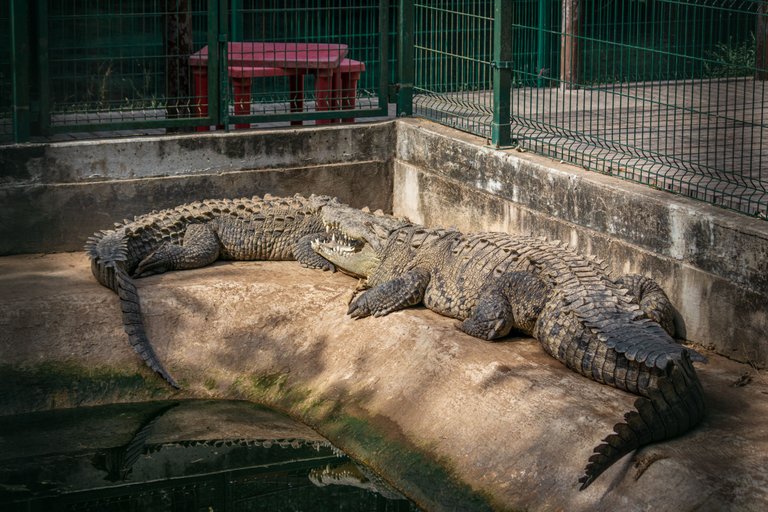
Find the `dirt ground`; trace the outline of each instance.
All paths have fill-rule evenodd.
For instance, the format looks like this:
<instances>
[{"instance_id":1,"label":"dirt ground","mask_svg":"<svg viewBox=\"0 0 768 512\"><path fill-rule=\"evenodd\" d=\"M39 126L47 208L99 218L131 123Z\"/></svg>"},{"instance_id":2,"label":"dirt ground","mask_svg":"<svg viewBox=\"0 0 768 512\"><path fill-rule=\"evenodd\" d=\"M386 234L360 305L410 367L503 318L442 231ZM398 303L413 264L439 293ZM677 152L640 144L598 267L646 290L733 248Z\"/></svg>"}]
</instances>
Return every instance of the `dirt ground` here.
<instances>
[{"instance_id":1,"label":"dirt ground","mask_svg":"<svg viewBox=\"0 0 768 512\"><path fill-rule=\"evenodd\" d=\"M221 263L199 270L173 273L137 280L149 338L167 368L183 386L175 393L144 367L123 333L117 296L94 281L84 253L0 257L0 414L114 402L167 398L243 398L275 406L311 426L341 448L371 465L427 509L446 509L451 506L427 484L420 465L428 458L494 508L501 510L764 510L768 508L768 383L765 373L709 353L710 363L696 366L708 398L709 414L701 425L681 438L644 448L622 459L582 493L576 483L592 450L633 405L634 396L580 377L546 355L535 340L511 338L498 343L485 343L456 331L453 321L419 307L380 318L353 320L344 314L356 281L346 276L303 269L294 262ZM394 461L389 445L407 446L423 458Z\"/></svg>"}]
</instances>

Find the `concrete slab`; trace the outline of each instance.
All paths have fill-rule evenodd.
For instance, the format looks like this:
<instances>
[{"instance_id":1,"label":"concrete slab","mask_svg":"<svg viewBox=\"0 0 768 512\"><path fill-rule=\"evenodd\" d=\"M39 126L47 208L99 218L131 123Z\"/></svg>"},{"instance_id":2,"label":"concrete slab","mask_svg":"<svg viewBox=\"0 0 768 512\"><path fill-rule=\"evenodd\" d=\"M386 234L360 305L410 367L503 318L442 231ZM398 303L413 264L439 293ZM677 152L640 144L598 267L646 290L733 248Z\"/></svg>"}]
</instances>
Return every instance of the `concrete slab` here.
<instances>
[{"instance_id":1,"label":"concrete slab","mask_svg":"<svg viewBox=\"0 0 768 512\"><path fill-rule=\"evenodd\" d=\"M748 367L712 354L710 364L698 368L711 411L700 427L681 438L643 449L616 464L585 492L578 492L576 482L592 449L632 405L634 396L593 382L567 370L544 353L533 339L512 339L490 345L456 331L452 321L419 307L376 319L353 320L343 315L355 281L345 276L302 269L293 262L222 263L206 268L138 280L149 335L160 356L185 389L174 393L146 369L131 350L122 331L117 297L94 281L83 253L4 257L0 263L0 414L65 407L164 398L242 398L280 408L312 427L347 452L368 463L427 510L747 510L768 509L768 378ZM459 482L476 497L447 497L434 487L442 481Z\"/></svg>"}]
</instances>

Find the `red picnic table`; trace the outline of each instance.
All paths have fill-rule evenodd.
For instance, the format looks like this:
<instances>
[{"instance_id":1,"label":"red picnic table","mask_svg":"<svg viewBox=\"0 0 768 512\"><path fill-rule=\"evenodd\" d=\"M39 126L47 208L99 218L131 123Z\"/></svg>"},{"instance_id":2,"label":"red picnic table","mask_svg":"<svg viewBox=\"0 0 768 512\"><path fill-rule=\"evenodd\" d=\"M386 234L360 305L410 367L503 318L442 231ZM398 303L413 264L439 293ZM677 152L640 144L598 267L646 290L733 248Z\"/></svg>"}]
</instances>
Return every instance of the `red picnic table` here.
<instances>
[{"instance_id":1,"label":"red picnic table","mask_svg":"<svg viewBox=\"0 0 768 512\"><path fill-rule=\"evenodd\" d=\"M251 79L258 77L288 76L289 80L291 112L302 112L304 105L304 76L312 73L315 77L315 108L319 111L326 111L337 108L354 109L357 83L361 72L365 70L364 63L345 58L348 48L343 44L275 42L229 42L227 49L228 74L233 84L235 104L234 111L236 115L249 115L251 102ZM190 64L194 71L196 104L199 117L208 117L208 46L190 56ZM332 120L318 120L318 124L335 122ZM249 124L237 124L235 128L247 128ZM198 127L198 131L206 131L209 127ZM291 124L300 125L302 121L292 121ZM354 119L343 119L348 123Z\"/></svg>"}]
</instances>

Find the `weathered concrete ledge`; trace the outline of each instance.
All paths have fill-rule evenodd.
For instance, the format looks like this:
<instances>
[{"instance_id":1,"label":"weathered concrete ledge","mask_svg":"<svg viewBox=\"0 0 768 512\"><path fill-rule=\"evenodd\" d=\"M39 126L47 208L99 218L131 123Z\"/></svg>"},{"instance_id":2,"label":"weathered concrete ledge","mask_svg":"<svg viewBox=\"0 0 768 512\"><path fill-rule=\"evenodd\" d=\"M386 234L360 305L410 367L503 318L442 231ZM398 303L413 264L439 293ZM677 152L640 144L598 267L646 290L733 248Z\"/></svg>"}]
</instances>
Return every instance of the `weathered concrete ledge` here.
<instances>
[{"instance_id":1,"label":"weathered concrete ledge","mask_svg":"<svg viewBox=\"0 0 768 512\"><path fill-rule=\"evenodd\" d=\"M486 146L484 140L419 119L398 120L394 186L394 213L428 225L452 225L466 231L495 230L565 241L582 253L606 260L616 274L639 273L653 277L663 286L679 313L676 323L680 337L737 360L768 367L768 223L679 196L526 153L496 150Z\"/></svg>"},{"instance_id":2,"label":"weathered concrete ledge","mask_svg":"<svg viewBox=\"0 0 768 512\"><path fill-rule=\"evenodd\" d=\"M711 408L702 425L684 437L641 450L618 463L585 492L576 491L576 481L591 450L633 404L633 396L593 382L565 369L527 338L487 344L456 331L452 321L424 309L412 309L378 319L352 320L343 314L355 281L345 276L301 269L296 263L225 263L194 271L180 272L139 280L148 332L159 354L185 389L175 394L139 362L123 335L117 297L92 279L84 254L1 257L0 261L0 414L65 407L175 397L248 399L282 409L311 426L347 452L367 462L428 510L470 509L525 510L764 510L768 505L768 382L748 367L713 355L709 365L697 367ZM427 482L439 472L473 491L474 495L448 498L429 492Z\"/></svg>"}]
</instances>

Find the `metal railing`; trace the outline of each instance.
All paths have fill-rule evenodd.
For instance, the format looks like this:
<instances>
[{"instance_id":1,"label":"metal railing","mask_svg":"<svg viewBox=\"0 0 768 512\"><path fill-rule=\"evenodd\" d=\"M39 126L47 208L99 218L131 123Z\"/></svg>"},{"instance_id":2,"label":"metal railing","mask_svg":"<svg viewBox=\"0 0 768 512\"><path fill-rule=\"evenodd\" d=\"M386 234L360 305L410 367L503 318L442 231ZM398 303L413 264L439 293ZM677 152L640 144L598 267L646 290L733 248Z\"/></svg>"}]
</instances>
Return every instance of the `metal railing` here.
<instances>
[{"instance_id":1,"label":"metal railing","mask_svg":"<svg viewBox=\"0 0 768 512\"><path fill-rule=\"evenodd\" d=\"M497 147L516 146L605 173L763 218L768 216L768 126L765 97L768 74L768 0L400 0L393 2L378 0L127 0L112 2L34 0L9 0L0 7L0 94L0 143L85 131L185 130L267 123L331 122L386 114L389 95L396 90L398 115L415 114L484 137ZM252 41L345 47L343 57L365 67L351 82L310 67L297 74L296 69L234 71L230 42ZM205 48L209 51L203 61L194 58Z\"/></svg>"},{"instance_id":2,"label":"metal railing","mask_svg":"<svg viewBox=\"0 0 768 512\"><path fill-rule=\"evenodd\" d=\"M111 2L36 0L31 2L12 0L0 4L0 35L9 39L0 52L0 141L24 141L31 138L79 132L163 131L291 121L295 124L308 120L336 121L387 114L389 51L389 2L377 0L342 2L327 0L123 0ZM255 50L236 62L228 52L230 42L290 43L289 55L282 54L283 62L268 71L270 64L257 62ZM340 49L327 62L319 62L312 52L319 47ZM330 83L324 90L317 85L320 76Z\"/></svg>"},{"instance_id":3,"label":"metal railing","mask_svg":"<svg viewBox=\"0 0 768 512\"><path fill-rule=\"evenodd\" d=\"M414 18L414 74L401 80L413 84L413 113L487 138L496 146L517 146L588 168L763 218L768 214L768 122L766 96L768 69L768 2L761 0L742 1L724 0L476 0L404 1L403 11Z\"/></svg>"}]
</instances>

